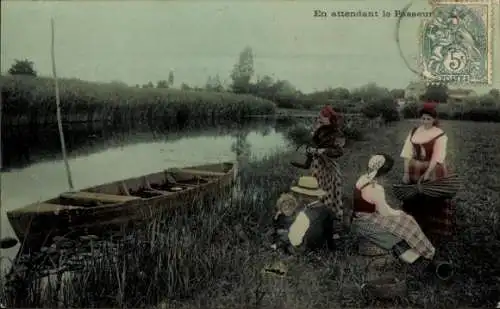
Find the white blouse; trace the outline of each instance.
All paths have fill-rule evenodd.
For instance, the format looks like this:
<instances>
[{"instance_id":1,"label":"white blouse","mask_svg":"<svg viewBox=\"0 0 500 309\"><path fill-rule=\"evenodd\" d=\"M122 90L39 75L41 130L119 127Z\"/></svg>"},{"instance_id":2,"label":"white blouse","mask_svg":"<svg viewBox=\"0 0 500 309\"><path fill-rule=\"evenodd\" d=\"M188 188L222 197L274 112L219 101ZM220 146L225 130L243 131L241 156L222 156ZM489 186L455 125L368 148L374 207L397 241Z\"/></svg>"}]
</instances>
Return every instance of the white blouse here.
<instances>
[{"instance_id":1,"label":"white blouse","mask_svg":"<svg viewBox=\"0 0 500 309\"><path fill-rule=\"evenodd\" d=\"M386 198L385 191L383 187L377 183L372 184L374 185L370 184L362 189L361 192L362 198L368 202L373 204L376 206L376 210L380 215L385 216L391 216L400 215L401 211L394 209L387 203ZM361 176L357 183L356 182L356 187L359 188L364 185L368 181L365 176Z\"/></svg>"},{"instance_id":2,"label":"white blouse","mask_svg":"<svg viewBox=\"0 0 500 309\"><path fill-rule=\"evenodd\" d=\"M403 158L408 159L412 159L414 154L414 149L412 143L421 144L428 142L433 139L437 136L443 133L442 129L435 127L427 130L422 127L418 127L412 138L410 131L406 139L400 155ZM435 140L433 148L433 154L431 160L441 164L445 161L447 149L447 143L448 139L446 135L443 135ZM422 146L421 151L425 151Z\"/></svg>"}]
</instances>

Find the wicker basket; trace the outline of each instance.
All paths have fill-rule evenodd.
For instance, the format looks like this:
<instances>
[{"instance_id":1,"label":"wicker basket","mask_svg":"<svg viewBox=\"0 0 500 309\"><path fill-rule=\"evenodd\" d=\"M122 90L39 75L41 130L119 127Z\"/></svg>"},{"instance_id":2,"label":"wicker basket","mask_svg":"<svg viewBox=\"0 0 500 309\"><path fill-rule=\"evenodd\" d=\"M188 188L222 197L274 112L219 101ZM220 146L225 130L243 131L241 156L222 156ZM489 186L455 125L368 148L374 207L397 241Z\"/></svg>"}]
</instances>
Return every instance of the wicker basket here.
<instances>
[{"instance_id":1,"label":"wicker basket","mask_svg":"<svg viewBox=\"0 0 500 309\"><path fill-rule=\"evenodd\" d=\"M446 177L431 181L424 182L415 184L393 184L393 190L396 196L399 200L404 201L410 199L414 197L418 194L423 194L430 197L437 198L451 198L455 196L462 186L462 180L457 174L451 174Z\"/></svg>"},{"instance_id":2,"label":"wicker basket","mask_svg":"<svg viewBox=\"0 0 500 309\"><path fill-rule=\"evenodd\" d=\"M406 296L408 291L407 286L406 280L399 279L394 277L383 277L372 280L366 282L363 289L368 296L381 299L387 299L402 298Z\"/></svg>"},{"instance_id":3,"label":"wicker basket","mask_svg":"<svg viewBox=\"0 0 500 309\"><path fill-rule=\"evenodd\" d=\"M388 255L389 253L388 251L377 246L365 238L361 238L359 239L358 248L358 253L363 256L371 256L369 257Z\"/></svg>"}]
</instances>

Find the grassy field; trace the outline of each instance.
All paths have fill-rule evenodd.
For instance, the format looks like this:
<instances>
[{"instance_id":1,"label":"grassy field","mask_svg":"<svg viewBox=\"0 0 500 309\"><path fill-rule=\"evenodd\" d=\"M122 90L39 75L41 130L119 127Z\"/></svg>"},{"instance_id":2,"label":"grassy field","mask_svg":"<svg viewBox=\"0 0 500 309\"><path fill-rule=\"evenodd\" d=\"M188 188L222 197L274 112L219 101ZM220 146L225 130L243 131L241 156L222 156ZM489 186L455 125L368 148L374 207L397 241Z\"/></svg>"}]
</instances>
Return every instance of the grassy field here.
<instances>
[{"instance_id":1,"label":"grassy field","mask_svg":"<svg viewBox=\"0 0 500 309\"><path fill-rule=\"evenodd\" d=\"M320 252L284 260L288 270L287 276L282 278L265 277L260 274L264 264L279 260L281 255L271 249L269 237L275 200L297 177L297 171L287 164L296 154L290 153L279 153L262 161L250 163L241 170L241 188L244 193L232 202L229 208L222 205L212 205L211 209L199 209L193 216L170 217L164 225L155 229L161 231L163 239L130 246L131 254L119 254L117 259L95 260L87 267L91 270L87 274L73 277L63 288L62 307L143 307L160 302L160 308L233 308L237 307L282 308L334 308L339 306L358 307L376 307L382 305L364 297L356 287L362 283L363 267L355 262L355 245L350 238L336 252ZM409 281L410 291L408 297L390 303L390 307L455 308L462 306L494 306L500 299L500 266L497 259L500 249L500 161L498 157L500 146L491 139L500 132L499 124L445 121L442 125L449 135L449 159L452 169L465 177L467 189L457 195L458 210L458 229L456 237L446 248L457 267L457 274L450 283ZM401 121L371 132L364 140L352 144L340 160L345 176L345 189L349 192L358 176L365 171L365 166L370 154L380 151L387 152L397 158L403 141L412 125L411 121ZM399 159L390 176L392 182L398 182L402 172L402 163ZM41 306L41 300L32 299L33 295L28 297L24 306ZM398 206L391 197L394 207Z\"/></svg>"},{"instance_id":2,"label":"grassy field","mask_svg":"<svg viewBox=\"0 0 500 309\"><path fill-rule=\"evenodd\" d=\"M212 124L222 120L231 120L235 121L253 115L274 114L275 106L273 102L249 95L238 95L230 93L224 93L197 91L183 91L176 89L148 88L146 89L117 84L89 82L75 79L61 79L59 82L61 106L63 121L68 122L79 122L98 121L109 122L120 125L158 120L169 126L181 126L190 121ZM43 77L15 76L0 76L0 86L2 90L2 102L4 122L8 125L29 124L43 125L49 123L56 123L56 111L54 83L52 79Z\"/></svg>"}]
</instances>

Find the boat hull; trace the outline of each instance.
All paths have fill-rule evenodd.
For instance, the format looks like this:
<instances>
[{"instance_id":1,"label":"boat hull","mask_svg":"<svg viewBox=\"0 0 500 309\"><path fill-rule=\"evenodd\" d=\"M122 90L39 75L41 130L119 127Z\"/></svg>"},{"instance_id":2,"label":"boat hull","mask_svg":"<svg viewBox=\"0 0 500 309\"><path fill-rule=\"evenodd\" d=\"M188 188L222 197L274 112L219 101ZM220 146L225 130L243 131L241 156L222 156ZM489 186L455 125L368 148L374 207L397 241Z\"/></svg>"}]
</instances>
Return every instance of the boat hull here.
<instances>
[{"instance_id":1,"label":"boat hull","mask_svg":"<svg viewBox=\"0 0 500 309\"><path fill-rule=\"evenodd\" d=\"M161 179L162 173L152 174L122 181L84 189L78 192L89 196L103 194L99 198L113 194L119 202L107 201L107 205L94 207L53 204L54 199L41 203L33 204L17 210L8 212L7 216L22 246L22 252L37 251L42 247L50 245L56 235L71 238L88 234L99 236L110 233L136 227L155 220L161 220L166 215L181 214L190 210L195 203L202 203L208 207L217 200L226 198L231 195L234 179L235 166L231 163L216 164L184 168L177 172L164 171L180 178L194 174L207 176L204 183L192 184L178 192L166 192L158 190L158 195L145 198L140 198L124 195L123 191L141 188L143 188L149 180Z\"/></svg>"}]
</instances>

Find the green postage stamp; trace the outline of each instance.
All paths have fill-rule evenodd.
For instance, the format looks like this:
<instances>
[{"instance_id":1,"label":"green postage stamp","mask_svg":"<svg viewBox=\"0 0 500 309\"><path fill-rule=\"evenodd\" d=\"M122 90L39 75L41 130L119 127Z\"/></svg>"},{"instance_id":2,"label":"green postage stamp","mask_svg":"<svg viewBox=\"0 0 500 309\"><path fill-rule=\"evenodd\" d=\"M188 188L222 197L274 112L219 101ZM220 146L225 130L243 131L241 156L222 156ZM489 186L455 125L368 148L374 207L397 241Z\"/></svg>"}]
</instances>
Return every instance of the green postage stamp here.
<instances>
[{"instance_id":1,"label":"green postage stamp","mask_svg":"<svg viewBox=\"0 0 500 309\"><path fill-rule=\"evenodd\" d=\"M432 82L441 82L455 84L492 84L493 47L492 43L493 35L493 9L491 1L468 0L470 1L456 1L452 2L436 1L432 2L434 7L432 18L423 22L420 35L420 63L425 78Z\"/></svg>"}]
</instances>

